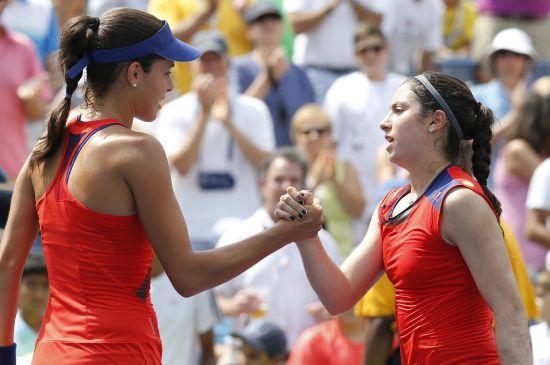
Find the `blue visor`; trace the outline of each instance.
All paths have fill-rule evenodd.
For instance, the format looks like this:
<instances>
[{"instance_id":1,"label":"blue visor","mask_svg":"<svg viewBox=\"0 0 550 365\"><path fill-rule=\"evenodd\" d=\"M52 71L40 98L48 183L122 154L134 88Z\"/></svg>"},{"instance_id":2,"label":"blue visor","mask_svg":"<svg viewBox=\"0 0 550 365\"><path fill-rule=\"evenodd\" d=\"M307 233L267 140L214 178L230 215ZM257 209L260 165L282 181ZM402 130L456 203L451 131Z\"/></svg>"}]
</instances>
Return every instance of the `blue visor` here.
<instances>
[{"instance_id":1,"label":"blue visor","mask_svg":"<svg viewBox=\"0 0 550 365\"><path fill-rule=\"evenodd\" d=\"M133 60L152 55L156 55L174 61L187 62L197 59L201 54L198 50L179 40L174 37L168 23L164 20L164 26L152 36L140 42L128 46L105 50L96 50L86 54L75 64L67 71L67 77L74 79L79 74L91 63L113 63Z\"/></svg>"}]
</instances>

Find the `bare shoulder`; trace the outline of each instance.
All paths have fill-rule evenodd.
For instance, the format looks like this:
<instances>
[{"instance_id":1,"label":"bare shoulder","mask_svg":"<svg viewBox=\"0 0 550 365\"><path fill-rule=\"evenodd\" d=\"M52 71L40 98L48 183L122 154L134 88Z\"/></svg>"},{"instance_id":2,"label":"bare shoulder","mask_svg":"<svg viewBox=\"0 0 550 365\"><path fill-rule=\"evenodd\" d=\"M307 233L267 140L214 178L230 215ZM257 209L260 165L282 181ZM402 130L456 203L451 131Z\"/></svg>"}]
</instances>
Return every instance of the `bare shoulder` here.
<instances>
[{"instance_id":1,"label":"bare shoulder","mask_svg":"<svg viewBox=\"0 0 550 365\"><path fill-rule=\"evenodd\" d=\"M475 192L467 188L462 187L458 187L449 192L443 203L444 211L449 214L466 214L478 209L491 211L491 210L485 199Z\"/></svg>"}]
</instances>

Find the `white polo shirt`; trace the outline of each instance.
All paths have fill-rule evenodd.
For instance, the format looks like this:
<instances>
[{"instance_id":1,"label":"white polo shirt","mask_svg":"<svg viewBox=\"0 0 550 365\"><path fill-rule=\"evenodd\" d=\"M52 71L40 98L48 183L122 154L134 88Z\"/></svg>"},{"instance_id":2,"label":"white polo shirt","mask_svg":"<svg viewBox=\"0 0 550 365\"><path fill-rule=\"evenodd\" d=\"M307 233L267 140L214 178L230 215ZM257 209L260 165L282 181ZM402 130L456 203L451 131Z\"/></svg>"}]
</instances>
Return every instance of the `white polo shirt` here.
<instances>
[{"instance_id":1,"label":"white polo shirt","mask_svg":"<svg viewBox=\"0 0 550 365\"><path fill-rule=\"evenodd\" d=\"M377 151L381 145L385 144L384 133L378 126L388 113L394 93L407 77L389 72L384 81L371 81L361 70L337 79L328 91L325 98L324 107L331 118L333 126L333 137L338 146L338 154L340 159L352 163L357 170L367 203L362 219L354 223L354 237L357 243L362 239L368 226L368 221L378 203L377 199L378 195L376 173L376 161Z\"/></svg>"},{"instance_id":2,"label":"white polo shirt","mask_svg":"<svg viewBox=\"0 0 550 365\"><path fill-rule=\"evenodd\" d=\"M297 65L308 66L317 66L341 69L348 69L356 66L354 55L353 36L358 24L357 18L352 7L348 1L342 1L330 14L325 17L317 27L307 32L295 35L293 60ZM332 0L284 0L284 10L288 13L306 13L322 9L328 5ZM381 0L357 0L365 7L374 11L381 11Z\"/></svg>"},{"instance_id":3,"label":"white polo shirt","mask_svg":"<svg viewBox=\"0 0 550 365\"><path fill-rule=\"evenodd\" d=\"M175 194L187 222L190 238L195 240L216 241L217 237L213 229L215 223L221 219L229 217L246 218L260 206L260 197L255 168L249 162L222 122L210 116L200 146L198 159L189 171L183 176L175 168L171 168L172 182ZM197 122L200 108L196 92L190 92L165 105L159 113L155 135L164 147L166 154L170 156L180 150ZM268 151L275 149L272 120L266 105L258 99L238 94L230 94L232 119L237 128L257 146ZM229 189L203 190L199 184L199 173L226 173L231 175L236 183Z\"/></svg>"},{"instance_id":4,"label":"white polo shirt","mask_svg":"<svg viewBox=\"0 0 550 365\"><path fill-rule=\"evenodd\" d=\"M418 65L420 60L421 51L435 52L443 46L443 15L444 11L442 1L438 0L386 0L383 15L382 28L387 38L391 49L390 68L395 72L408 75L413 71L413 66Z\"/></svg>"},{"instance_id":5,"label":"white polo shirt","mask_svg":"<svg viewBox=\"0 0 550 365\"><path fill-rule=\"evenodd\" d=\"M265 319L270 320L279 325L286 332L289 350L302 331L316 323L306 310L306 305L320 301L310 285L305 272L299 251L295 244L291 243L273 253L234 279L216 288L219 293L227 297L231 297L244 288L258 291L262 294L267 294L266 300L267 308ZM217 246L221 247L241 240L263 231L275 224L268 213L264 208L260 208L253 215L227 231L222 236ZM342 262L334 240L326 231L322 230L318 234L331 259L338 264Z\"/></svg>"},{"instance_id":6,"label":"white polo shirt","mask_svg":"<svg viewBox=\"0 0 550 365\"><path fill-rule=\"evenodd\" d=\"M185 298L179 295L173 287L165 272L151 279L151 299L157 316L159 329L163 347L162 360L162 365L199 365L200 351L199 336L211 330L220 317L212 291L203 292L189 298Z\"/></svg>"}]
</instances>

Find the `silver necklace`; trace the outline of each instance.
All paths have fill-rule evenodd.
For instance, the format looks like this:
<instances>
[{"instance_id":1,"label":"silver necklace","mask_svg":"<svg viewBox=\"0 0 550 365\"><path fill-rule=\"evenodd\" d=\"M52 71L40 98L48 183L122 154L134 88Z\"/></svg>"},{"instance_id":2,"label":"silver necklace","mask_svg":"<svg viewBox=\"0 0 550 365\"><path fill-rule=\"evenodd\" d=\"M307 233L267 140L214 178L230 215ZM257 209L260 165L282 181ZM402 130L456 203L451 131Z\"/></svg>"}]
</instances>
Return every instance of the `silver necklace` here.
<instances>
[{"instance_id":1,"label":"silver necklace","mask_svg":"<svg viewBox=\"0 0 550 365\"><path fill-rule=\"evenodd\" d=\"M417 195L417 197L415 198L409 198L408 203L409 206L413 204L414 202L418 200L419 197L422 197L435 180L440 174L448 165L445 165L445 167L441 168L432 178L428 183L423 190L421 194ZM412 192L412 183L411 185L411 191L408 193L411 194Z\"/></svg>"}]
</instances>

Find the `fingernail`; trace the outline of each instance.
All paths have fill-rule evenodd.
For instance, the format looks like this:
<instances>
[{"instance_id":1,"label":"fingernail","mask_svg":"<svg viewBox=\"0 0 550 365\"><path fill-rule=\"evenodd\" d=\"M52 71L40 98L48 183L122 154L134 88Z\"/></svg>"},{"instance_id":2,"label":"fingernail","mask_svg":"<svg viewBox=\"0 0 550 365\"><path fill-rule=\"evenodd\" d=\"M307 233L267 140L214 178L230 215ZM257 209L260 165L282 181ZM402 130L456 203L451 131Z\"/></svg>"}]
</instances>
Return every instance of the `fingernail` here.
<instances>
[{"instance_id":1,"label":"fingernail","mask_svg":"<svg viewBox=\"0 0 550 365\"><path fill-rule=\"evenodd\" d=\"M301 214L302 213L298 214L298 217L301 219L303 219L303 215Z\"/></svg>"},{"instance_id":2,"label":"fingernail","mask_svg":"<svg viewBox=\"0 0 550 365\"><path fill-rule=\"evenodd\" d=\"M290 221L294 221L296 218L297 217L291 216L289 218Z\"/></svg>"},{"instance_id":3,"label":"fingernail","mask_svg":"<svg viewBox=\"0 0 550 365\"><path fill-rule=\"evenodd\" d=\"M302 199L301 201L300 199L299 204L304 205L304 201Z\"/></svg>"},{"instance_id":4,"label":"fingernail","mask_svg":"<svg viewBox=\"0 0 550 365\"><path fill-rule=\"evenodd\" d=\"M300 193L300 194L302 197L305 196L304 193Z\"/></svg>"},{"instance_id":5,"label":"fingernail","mask_svg":"<svg viewBox=\"0 0 550 365\"><path fill-rule=\"evenodd\" d=\"M302 214L304 215L308 213L307 212L306 210L302 210Z\"/></svg>"}]
</instances>

